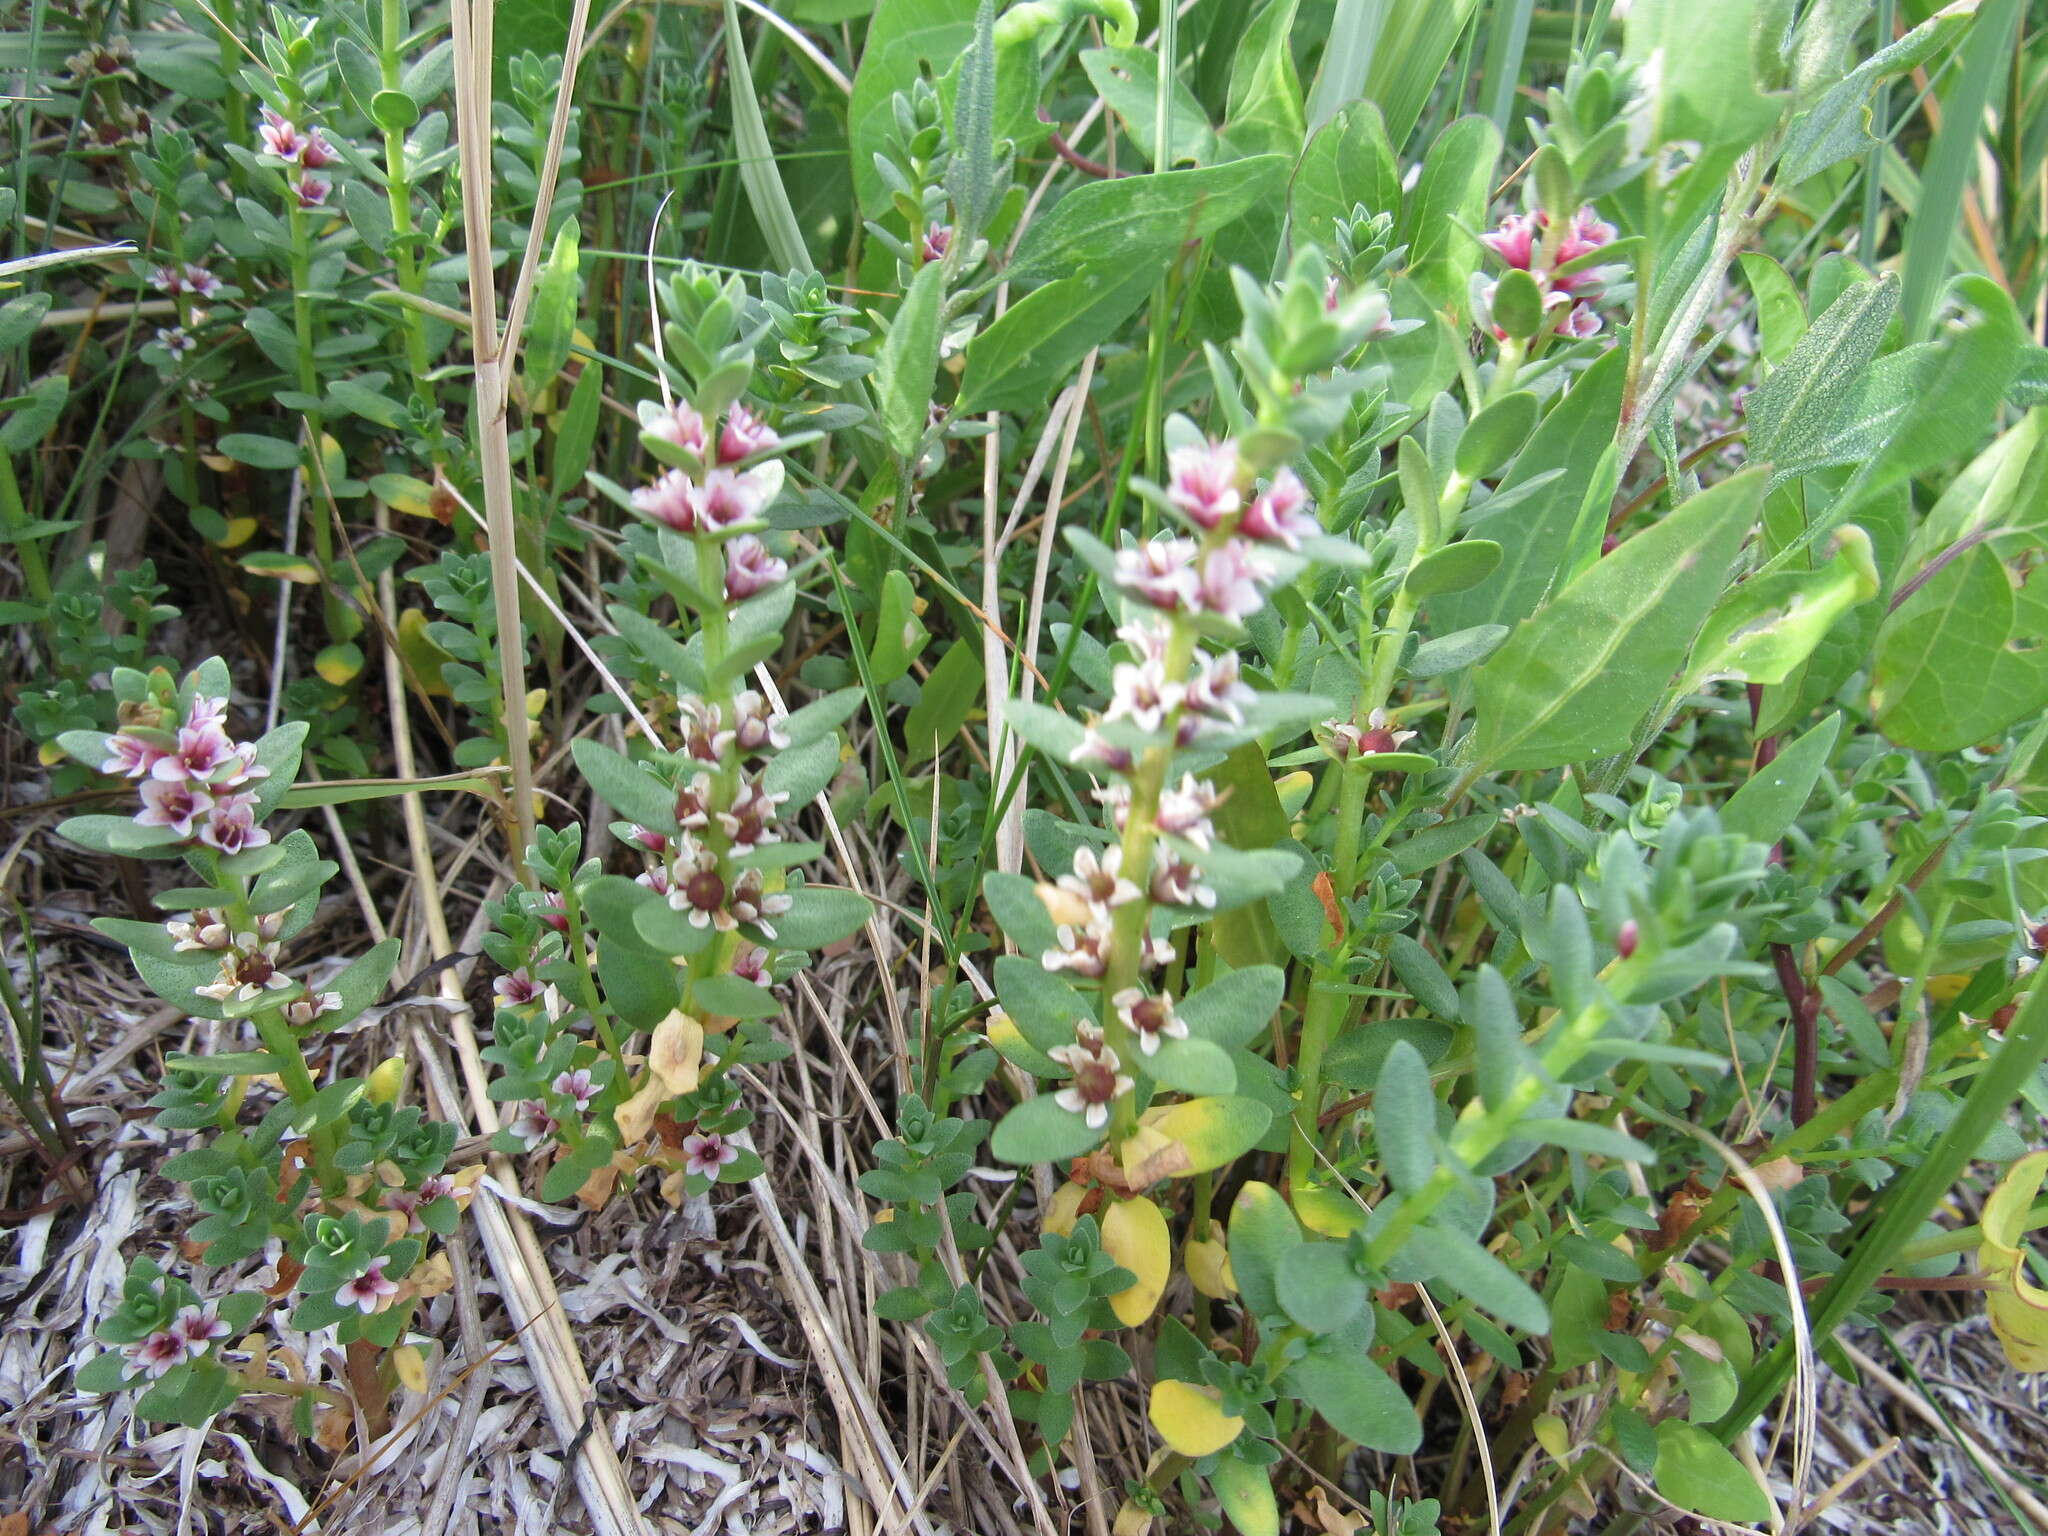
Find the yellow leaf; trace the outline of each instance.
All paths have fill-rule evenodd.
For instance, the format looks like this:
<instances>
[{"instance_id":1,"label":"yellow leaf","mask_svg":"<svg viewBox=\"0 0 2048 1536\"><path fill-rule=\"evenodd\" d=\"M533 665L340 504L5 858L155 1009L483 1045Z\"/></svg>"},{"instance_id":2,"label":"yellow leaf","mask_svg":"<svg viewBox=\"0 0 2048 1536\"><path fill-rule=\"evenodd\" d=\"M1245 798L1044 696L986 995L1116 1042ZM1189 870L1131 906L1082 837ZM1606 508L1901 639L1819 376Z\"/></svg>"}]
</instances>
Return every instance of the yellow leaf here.
<instances>
[{"instance_id":1,"label":"yellow leaf","mask_svg":"<svg viewBox=\"0 0 2048 1536\"><path fill-rule=\"evenodd\" d=\"M655 1029L650 1047L648 1064L655 1076L666 1086L669 1097L692 1092L699 1086L704 1034L702 1026L695 1019L675 1009Z\"/></svg>"},{"instance_id":2,"label":"yellow leaf","mask_svg":"<svg viewBox=\"0 0 2048 1536\"><path fill-rule=\"evenodd\" d=\"M450 697L450 689L443 676L442 666L455 658L426 635L429 619L422 609L407 609L400 616L398 624L398 643L400 653L412 678L428 697Z\"/></svg>"},{"instance_id":3,"label":"yellow leaf","mask_svg":"<svg viewBox=\"0 0 2048 1536\"><path fill-rule=\"evenodd\" d=\"M1134 1187L1142 1187L1160 1178L1182 1176L1219 1168L1252 1148L1270 1125L1271 1115L1264 1105L1244 1096L1223 1095L1190 1099L1146 1114L1142 1123L1171 1144L1135 1170L1126 1169Z\"/></svg>"},{"instance_id":4,"label":"yellow leaf","mask_svg":"<svg viewBox=\"0 0 2048 1536\"><path fill-rule=\"evenodd\" d=\"M1948 973L1929 977L1924 988L1926 996L1941 1005L1951 1002L1976 978L1970 973Z\"/></svg>"},{"instance_id":5,"label":"yellow leaf","mask_svg":"<svg viewBox=\"0 0 2048 1536\"><path fill-rule=\"evenodd\" d=\"M245 516L225 520L225 532L218 542L218 547L225 549L236 549L247 543L257 532L259 525L257 518Z\"/></svg>"},{"instance_id":6,"label":"yellow leaf","mask_svg":"<svg viewBox=\"0 0 2048 1536\"><path fill-rule=\"evenodd\" d=\"M1293 1192L1291 1203L1296 1215L1304 1226L1322 1236L1342 1240L1364 1227L1367 1215L1340 1189L1325 1186L1305 1185Z\"/></svg>"},{"instance_id":7,"label":"yellow leaf","mask_svg":"<svg viewBox=\"0 0 2048 1536\"><path fill-rule=\"evenodd\" d=\"M1988 1281L1987 1308L1991 1325L2013 1367L2024 1372L2048 1371L2048 1291L2034 1284L2027 1276L2026 1217L2048 1173L2048 1151L2031 1153L2015 1162L1986 1202L1981 1223L1983 1237L1978 1259Z\"/></svg>"},{"instance_id":8,"label":"yellow leaf","mask_svg":"<svg viewBox=\"0 0 2048 1536\"><path fill-rule=\"evenodd\" d=\"M1062 1184L1046 1207L1041 1222L1042 1231L1060 1236L1070 1236L1077 1221L1078 1207L1088 1192L1084 1186L1070 1180Z\"/></svg>"},{"instance_id":9,"label":"yellow leaf","mask_svg":"<svg viewBox=\"0 0 2048 1536\"><path fill-rule=\"evenodd\" d=\"M1213 1389L1179 1381L1161 1380L1152 1385L1147 1414L1155 1430L1172 1450L1192 1459L1206 1456L1234 1442L1244 1425L1243 1419L1225 1414L1220 1406L1220 1394Z\"/></svg>"},{"instance_id":10,"label":"yellow leaf","mask_svg":"<svg viewBox=\"0 0 2048 1536\"><path fill-rule=\"evenodd\" d=\"M1195 1290L1204 1296L1220 1300L1236 1294L1236 1286L1225 1241L1218 1239L1188 1241L1184 1250L1184 1267Z\"/></svg>"},{"instance_id":11,"label":"yellow leaf","mask_svg":"<svg viewBox=\"0 0 2048 1536\"><path fill-rule=\"evenodd\" d=\"M346 461L340 445L331 435L323 433L321 441L323 471L330 485L346 478Z\"/></svg>"},{"instance_id":12,"label":"yellow leaf","mask_svg":"<svg viewBox=\"0 0 2048 1536\"><path fill-rule=\"evenodd\" d=\"M1155 1310L1171 1272L1171 1238L1166 1221L1158 1206L1146 1198L1116 1202L1104 1213L1101 1224L1101 1245L1104 1252L1137 1277L1131 1286L1107 1298L1118 1320L1128 1327L1139 1327Z\"/></svg>"},{"instance_id":13,"label":"yellow leaf","mask_svg":"<svg viewBox=\"0 0 2048 1536\"><path fill-rule=\"evenodd\" d=\"M1532 1426L1534 1437L1542 1447L1553 1459L1563 1462L1570 1458L1571 1435L1563 1419L1555 1414L1545 1414L1538 1417Z\"/></svg>"},{"instance_id":14,"label":"yellow leaf","mask_svg":"<svg viewBox=\"0 0 2048 1536\"><path fill-rule=\"evenodd\" d=\"M418 1346L407 1344L393 1349L390 1356L396 1373L404 1386L412 1392L423 1394L428 1390L428 1379L423 1355Z\"/></svg>"},{"instance_id":15,"label":"yellow leaf","mask_svg":"<svg viewBox=\"0 0 2048 1536\"><path fill-rule=\"evenodd\" d=\"M651 1127L654 1115L667 1100L674 1096L667 1088L658 1074L651 1074L646 1084L615 1110L614 1119L624 1146L631 1147L642 1141Z\"/></svg>"},{"instance_id":16,"label":"yellow leaf","mask_svg":"<svg viewBox=\"0 0 2048 1536\"><path fill-rule=\"evenodd\" d=\"M53 767L65 761L70 754L54 740L42 743L38 750L38 760L43 767Z\"/></svg>"},{"instance_id":17,"label":"yellow leaf","mask_svg":"<svg viewBox=\"0 0 2048 1536\"><path fill-rule=\"evenodd\" d=\"M314 658L314 668L321 678L336 687L346 686L360 674L365 663L362 650L351 641L324 647Z\"/></svg>"},{"instance_id":18,"label":"yellow leaf","mask_svg":"<svg viewBox=\"0 0 2048 1536\"><path fill-rule=\"evenodd\" d=\"M1290 822L1298 815L1306 803L1314 784L1314 777L1305 769L1285 774L1274 783L1283 813Z\"/></svg>"},{"instance_id":19,"label":"yellow leaf","mask_svg":"<svg viewBox=\"0 0 2048 1536\"><path fill-rule=\"evenodd\" d=\"M398 1054L385 1059L370 1073L366 1083L365 1096L374 1103L386 1105L395 1103L403 1084L407 1064L404 1055Z\"/></svg>"}]
</instances>

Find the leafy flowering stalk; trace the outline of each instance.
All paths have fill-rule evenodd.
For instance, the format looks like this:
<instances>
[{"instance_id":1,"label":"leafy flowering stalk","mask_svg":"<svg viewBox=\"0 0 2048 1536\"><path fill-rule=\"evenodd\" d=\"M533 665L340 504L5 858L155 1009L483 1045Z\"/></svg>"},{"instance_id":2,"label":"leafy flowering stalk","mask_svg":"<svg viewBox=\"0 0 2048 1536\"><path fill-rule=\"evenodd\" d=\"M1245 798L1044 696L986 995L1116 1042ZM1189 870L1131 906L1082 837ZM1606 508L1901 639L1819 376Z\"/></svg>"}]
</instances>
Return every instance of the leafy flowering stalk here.
<instances>
[{"instance_id":1,"label":"leafy flowering stalk","mask_svg":"<svg viewBox=\"0 0 2048 1536\"><path fill-rule=\"evenodd\" d=\"M211 659L180 683L167 673L116 669L111 679L121 722L115 733L67 732L61 744L85 765L130 781L136 794L131 814L75 817L60 829L70 841L96 852L145 859L182 858L200 882L161 894L159 903L175 915L162 924L102 917L94 926L127 946L140 977L159 995L190 1013L248 1029L254 1048L170 1060L164 1090L152 1101L166 1129L204 1131L209 1138L171 1158L163 1171L188 1184L201 1218L188 1229L208 1266L224 1266L268 1252L295 1303L290 1326L387 1349L401 1341L416 1301L446 1284L435 1268L421 1269L429 1237L452 1232L473 1175L445 1171L456 1132L397 1102L404 1062L394 1057L367 1078L317 1082L307 1045L351 1021L382 994L399 948L389 939L320 984L295 971L285 949L315 922L322 887L335 872L303 830L275 836L269 823L292 789L308 727L295 721L249 743L231 734L227 668ZM144 1416L200 1423L246 1390L276 1391L279 1383L219 1359L223 1340L246 1332L268 1301L253 1291L209 1301L144 1259L131 1267L124 1306L99 1335L118 1348L82 1368L80 1386L98 1392L145 1385ZM308 1426L315 1401L342 1402L352 1386L340 1381L300 1395ZM252 1122L268 1079L283 1093Z\"/></svg>"},{"instance_id":2,"label":"leafy flowering stalk","mask_svg":"<svg viewBox=\"0 0 2048 1536\"><path fill-rule=\"evenodd\" d=\"M795 445L743 399L755 347L772 322L739 288L688 269L671 286L669 399L643 405L641 442L663 467L636 490L598 483L639 520L626 537L638 605L613 604L622 672L639 680L646 732L627 753L586 738L572 748L583 777L622 818L610 827L633 873L615 873L582 856L581 829L541 830L529 855L539 889L507 897L487 947L502 967L496 1040L486 1054L504 1070L492 1093L515 1107L500 1145L553 1157L542 1192L602 1202L616 1177L658 1165L674 1196L757 1175L760 1160L731 1139L751 1121L728 1074L734 1065L783 1055L764 1027L780 1010L771 989L803 964L802 952L842 938L866 921L868 904L854 893L805 887L795 871L821 852L792 823L839 771L838 727L858 698L850 689L784 714L753 683L751 671L780 648L796 602L795 579L766 518L785 481L782 454ZM683 640L645 610L660 602L683 615Z\"/></svg>"}]
</instances>

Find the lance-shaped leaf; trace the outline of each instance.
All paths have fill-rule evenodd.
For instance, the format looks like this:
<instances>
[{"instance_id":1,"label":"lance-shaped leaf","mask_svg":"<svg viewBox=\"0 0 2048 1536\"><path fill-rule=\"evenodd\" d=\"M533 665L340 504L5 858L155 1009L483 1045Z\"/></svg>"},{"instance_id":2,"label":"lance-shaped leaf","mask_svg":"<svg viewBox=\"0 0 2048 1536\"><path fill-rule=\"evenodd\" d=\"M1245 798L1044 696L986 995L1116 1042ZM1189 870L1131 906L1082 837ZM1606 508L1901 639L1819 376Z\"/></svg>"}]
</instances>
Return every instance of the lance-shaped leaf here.
<instances>
[{"instance_id":1,"label":"lance-shaped leaf","mask_svg":"<svg viewBox=\"0 0 2048 1536\"><path fill-rule=\"evenodd\" d=\"M1816 571L1786 570L1758 576L1731 589L1709 615L1677 693L1688 693L1716 678L1734 678L1757 684L1780 684L1803 662L1847 610L1876 596L1881 586L1869 536L1855 524L1836 529L1834 555Z\"/></svg>"},{"instance_id":2,"label":"lance-shaped leaf","mask_svg":"<svg viewBox=\"0 0 2048 1536\"><path fill-rule=\"evenodd\" d=\"M1644 716L1662 697L1722 590L1730 567L1761 506L1766 475L1755 468L1700 494L1590 568L1529 619L1475 674L1474 762L1492 770L1547 768L1625 750Z\"/></svg>"}]
</instances>

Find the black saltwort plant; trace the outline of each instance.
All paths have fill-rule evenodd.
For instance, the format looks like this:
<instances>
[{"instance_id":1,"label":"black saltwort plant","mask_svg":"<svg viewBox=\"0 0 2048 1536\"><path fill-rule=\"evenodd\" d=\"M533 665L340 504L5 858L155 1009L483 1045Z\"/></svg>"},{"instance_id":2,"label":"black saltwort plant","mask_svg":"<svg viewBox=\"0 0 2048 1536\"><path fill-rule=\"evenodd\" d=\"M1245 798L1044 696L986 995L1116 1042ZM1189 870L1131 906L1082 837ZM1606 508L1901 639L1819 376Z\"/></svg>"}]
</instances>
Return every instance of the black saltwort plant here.
<instances>
[{"instance_id":1,"label":"black saltwort plant","mask_svg":"<svg viewBox=\"0 0 2048 1536\"><path fill-rule=\"evenodd\" d=\"M627 876L585 857L581 828L541 829L527 855L534 883L499 902L487 950L499 966L491 1096L512 1106L500 1148L550 1154L542 1195L603 1203L619 1177L657 1166L673 1199L759 1175L761 1160L736 1139L751 1122L733 1069L788 1054L765 1027L781 1010L771 988L792 978L810 952L848 937L869 919L870 903L855 891L804 884L800 870L823 850L803 837L796 819L840 771L840 724L859 702L855 689L830 693L788 713L765 697L754 670L783 646L798 588L770 514L787 488L784 456L818 439L815 430L782 435L751 394L756 354L779 317L750 298L739 280L687 265L665 285L660 373L664 398L642 406L640 443L658 465L649 482L630 491L593 476L637 520L620 543L628 576L613 589L640 601L612 603L613 658L634 682L615 706L634 721L626 752L587 737L572 744L577 766L595 795L623 818L608 829L636 869Z\"/></svg>"},{"instance_id":2,"label":"black saltwort plant","mask_svg":"<svg viewBox=\"0 0 2048 1536\"><path fill-rule=\"evenodd\" d=\"M428 1258L433 1240L453 1232L474 1175L447 1169L456 1130L400 1102L406 1063L393 1056L366 1076L319 1080L323 1043L383 997L400 945L389 938L323 981L293 967L285 948L315 935L321 891L338 870L303 829L274 836L270 821L289 802L308 729L291 721L248 743L231 736L230 678L217 658L184 677L120 667L110 675L120 721L115 732L68 732L61 742L82 764L130 782L137 803L132 813L72 817L60 830L73 844L112 857L184 861L199 883L158 892L164 923L98 917L94 926L126 947L138 974L160 997L213 1026L224 1048L170 1057L154 1106L165 1131L201 1133L162 1166L164 1174L187 1185L200 1218L187 1232L197 1258L212 1271L262 1255L273 1278L259 1287L213 1293L146 1257L130 1263L120 1307L98 1333L112 1347L79 1370L84 1390L143 1389L136 1408L146 1417L202 1425L243 1394L285 1394L308 1434L322 1405L363 1400L364 1382L425 1376L402 1354L419 1299L447 1289L446 1269ZM370 1371L328 1384L323 1352L311 1349L289 1377L273 1373L260 1319L277 1299L275 1330L333 1337L353 1363L369 1351Z\"/></svg>"}]
</instances>

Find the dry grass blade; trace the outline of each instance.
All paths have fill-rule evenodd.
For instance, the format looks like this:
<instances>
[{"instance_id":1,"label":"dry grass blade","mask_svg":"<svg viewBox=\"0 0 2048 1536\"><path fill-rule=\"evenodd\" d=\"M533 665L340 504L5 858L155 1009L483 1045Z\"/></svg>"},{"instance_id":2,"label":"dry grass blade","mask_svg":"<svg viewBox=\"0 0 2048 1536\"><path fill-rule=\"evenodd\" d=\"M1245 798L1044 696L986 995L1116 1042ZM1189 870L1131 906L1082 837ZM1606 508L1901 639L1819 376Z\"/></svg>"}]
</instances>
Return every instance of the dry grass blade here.
<instances>
[{"instance_id":1,"label":"dry grass blade","mask_svg":"<svg viewBox=\"0 0 2048 1536\"><path fill-rule=\"evenodd\" d=\"M561 1444L580 1441L581 1450L570 1469L600 1536L643 1536L644 1526L623 1469L606 1433L583 1433L588 1416L595 1415L590 1384L565 1321L556 1288L523 1212L481 1190L471 1206L485 1251L524 1344L544 1406ZM447 924L420 797L408 795L401 802L417 893L433 960L442 961L456 953ZM461 1057L476 1127L486 1135L497 1128L458 968L444 965L437 976L452 1038ZM395 765L401 778L416 777L402 662L395 648L387 648L385 674ZM447 1076L423 1028L414 1027L421 1068L433 1090L438 1113L461 1124L461 1096ZM502 1187L517 1188L516 1175L503 1157L491 1158L492 1175ZM383 575L380 593L388 619L396 623L389 573Z\"/></svg>"}]
</instances>

